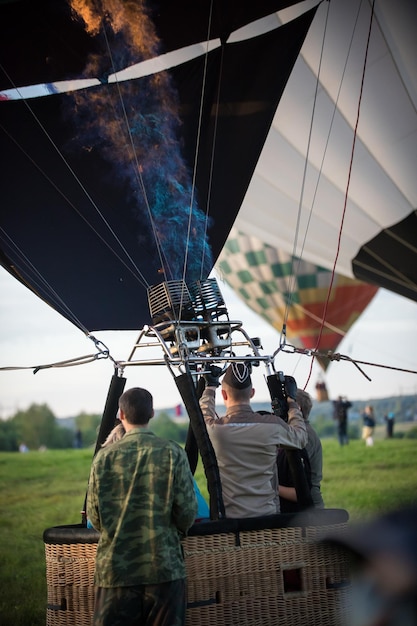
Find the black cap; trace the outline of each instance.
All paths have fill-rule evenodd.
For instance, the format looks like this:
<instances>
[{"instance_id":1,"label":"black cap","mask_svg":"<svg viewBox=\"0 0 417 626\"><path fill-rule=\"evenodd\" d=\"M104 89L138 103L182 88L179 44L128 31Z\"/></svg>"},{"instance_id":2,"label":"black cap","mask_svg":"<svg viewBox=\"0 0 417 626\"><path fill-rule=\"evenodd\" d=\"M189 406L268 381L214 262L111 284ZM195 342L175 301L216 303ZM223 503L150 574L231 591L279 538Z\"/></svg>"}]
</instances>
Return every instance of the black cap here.
<instances>
[{"instance_id":1,"label":"black cap","mask_svg":"<svg viewBox=\"0 0 417 626\"><path fill-rule=\"evenodd\" d=\"M227 369L223 379L224 383L235 389L244 389L252 386L252 383L250 373L250 369L245 363L241 362L233 362Z\"/></svg>"}]
</instances>

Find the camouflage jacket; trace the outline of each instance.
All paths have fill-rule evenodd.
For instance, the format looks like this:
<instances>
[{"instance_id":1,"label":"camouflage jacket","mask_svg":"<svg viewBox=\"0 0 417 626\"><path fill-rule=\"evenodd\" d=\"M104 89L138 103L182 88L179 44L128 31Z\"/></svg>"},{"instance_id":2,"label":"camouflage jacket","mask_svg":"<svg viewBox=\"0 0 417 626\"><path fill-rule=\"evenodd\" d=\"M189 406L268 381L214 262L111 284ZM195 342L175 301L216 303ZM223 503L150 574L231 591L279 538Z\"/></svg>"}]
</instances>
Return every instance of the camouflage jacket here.
<instances>
[{"instance_id":1,"label":"camouflage jacket","mask_svg":"<svg viewBox=\"0 0 417 626\"><path fill-rule=\"evenodd\" d=\"M185 534L193 523L197 510L197 505L189 463L184 450L174 442L159 438L150 431L142 428L135 428L127 433L121 440L100 450L93 461L90 475L87 499L87 514L94 528L100 532L96 561L95 584L102 587L113 587L161 583L185 577L185 567L179 535Z\"/></svg>"}]
</instances>

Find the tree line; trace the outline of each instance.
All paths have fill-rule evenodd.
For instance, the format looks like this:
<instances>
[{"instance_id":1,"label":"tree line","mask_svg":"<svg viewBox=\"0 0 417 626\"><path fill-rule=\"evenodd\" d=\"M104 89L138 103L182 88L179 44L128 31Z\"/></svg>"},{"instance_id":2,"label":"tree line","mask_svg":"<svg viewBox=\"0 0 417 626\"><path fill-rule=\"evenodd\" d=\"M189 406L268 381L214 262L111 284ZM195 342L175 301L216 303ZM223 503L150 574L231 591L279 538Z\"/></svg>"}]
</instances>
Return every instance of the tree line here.
<instances>
[{"instance_id":1,"label":"tree line","mask_svg":"<svg viewBox=\"0 0 417 626\"><path fill-rule=\"evenodd\" d=\"M57 419L47 404L32 404L27 410L18 412L7 420L0 420L0 451L17 451L23 445L30 450L37 450L46 448L57 449L76 447L76 432L79 431L81 447L90 447L95 445L102 416L98 414L89 414L82 412L71 420L71 427L67 426L67 421ZM417 420L417 395L411 395L370 401L374 406L377 417L377 424L384 424L384 415L391 411L395 413L396 423ZM171 419L167 412L161 411L152 419L151 426L152 431L159 436L174 440L181 444L185 444L189 423L179 423ZM335 423L332 417L332 401L313 405L311 421L318 435L322 438L335 437ZM351 439L360 438L361 422L360 416L366 402L362 401L353 401L353 405L349 413L349 435ZM270 409L268 405L258 405L254 402L253 409Z\"/></svg>"},{"instance_id":2,"label":"tree line","mask_svg":"<svg viewBox=\"0 0 417 626\"><path fill-rule=\"evenodd\" d=\"M95 445L102 416L98 414L79 413L73 420L74 427L70 428L61 424L47 404L32 404L27 410L19 411L7 420L0 420L0 451L12 452L21 450L66 449L74 447L90 447ZM188 424L178 424L172 421L166 413L160 412L152 421L152 430L159 436L175 440L180 443L184 443L187 435ZM76 435L78 430L79 439Z\"/></svg>"}]
</instances>

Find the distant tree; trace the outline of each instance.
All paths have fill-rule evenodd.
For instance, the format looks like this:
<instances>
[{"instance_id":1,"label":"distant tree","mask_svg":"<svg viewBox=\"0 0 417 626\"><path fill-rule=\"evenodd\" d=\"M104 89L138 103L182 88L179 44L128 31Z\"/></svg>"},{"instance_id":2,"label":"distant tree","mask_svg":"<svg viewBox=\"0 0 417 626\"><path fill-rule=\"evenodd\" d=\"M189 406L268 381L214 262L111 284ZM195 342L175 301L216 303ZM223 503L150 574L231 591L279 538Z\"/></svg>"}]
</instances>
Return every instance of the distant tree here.
<instances>
[{"instance_id":1,"label":"distant tree","mask_svg":"<svg viewBox=\"0 0 417 626\"><path fill-rule=\"evenodd\" d=\"M33 404L25 411L20 411L16 413L12 420L19 438L19 443L23 442L31 449L38 449L42 444L50 448L52 442L55 429L57 428L56 419L53 413L46 404Z\"/></svg>"},{"instance_id":2,"label":"distant tree","mask_svg":"<svg viewBox=\"0 0 417 626\"><path fill-rule=\"evenodd\" d=\"M94 445L96 441L102 416L97 414L88 414L83 412L75 417L75 422L76 428L81 431L82 437L83 447L88 447Z\"/></svg>"},{"instance_id":3,"label":"distant tree","mask_svg":"<svg viewBox=\"0 0 417 626\"><path fill-rule=\"evenodd\" d=\"M150 425L151 430L158 436L173 440L179 443L185 443L187 431L188 429L188 425L180 425L173 422L167 413L162 412L156 417L151 420Z\"/></svg>"},{"instance_id":4,"label":"distant tree","mask_svg":"<svg viewBox=\"0 0 417 626\"><path fill-rule=\"evenodd\" d=\"M59 420L57 421L56 427L52 431L46 445L48 448L59 449L67 449L72 447L73 440L73 436L72 431L67 428L63 427L59 425Z\"/></svg>"},{"instance_id":5,"label":"distant tree","mask_svg":"<svg viewBox=\"0 0 417 626\"><path fill-rule=\"evenodd\" d=\"M336 425L334 420L324 415L320 414L315 417L314 422L312 419L312 424L316 432L320 438L334 437L336 433Z\"/></svg>"},{"instance_id":6,"label":"distant tree","mask_svg":"<svg viewBox=\"0 0 417 626\"><path fill-rule=\"evenodd\" d=\"M0 420L0 451L9 451L7 452L17 451L19 447L19 439L15 424L9 419L7 420Z\"/></svg>"},{"instance_id":7,"label":"distant tree","mask_svg":"<svg viewBox=\"0 0 417 626\"><path fill-rule=\"evenodd\" d=\"M6 422L2 423L0 442L0 449L5 450L18 450L20 444L24 443L30 450L37 450L42 446L49 448L67 448L72 447L73 434L66 428L61 426L53 413L47 405L32 404L26 411L19 411Z\"/></svg>"}]
</instances>

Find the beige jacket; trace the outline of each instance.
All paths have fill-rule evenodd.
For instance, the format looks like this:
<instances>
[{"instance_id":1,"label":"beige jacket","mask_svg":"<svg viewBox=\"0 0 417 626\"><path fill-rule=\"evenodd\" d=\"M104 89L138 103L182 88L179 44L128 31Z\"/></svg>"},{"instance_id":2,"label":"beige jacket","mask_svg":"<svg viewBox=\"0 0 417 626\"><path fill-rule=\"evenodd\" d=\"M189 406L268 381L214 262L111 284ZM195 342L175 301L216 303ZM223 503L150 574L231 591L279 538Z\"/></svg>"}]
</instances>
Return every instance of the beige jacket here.
<instances>
[{"instance_id":1,"label":"beige jacket","mask_svg":"<svg viewBox=\"0 0 417 626\"><path fill-rule=\"evenodd\" d=\"M288 423L273 414L262 414L254 412L249 404L231 406L224 417L217 416L215 409L215 388L206 388L200 400L200 405L217 459L221 480L224 503L227 517L234 518L244 518L268 515L279 513L279 498L277 494L277 472L276 461L277 447L302 448L307 444L306 426L298 405L292 401L289 405L289 416Z\"/></svg>"}]
</instances>

